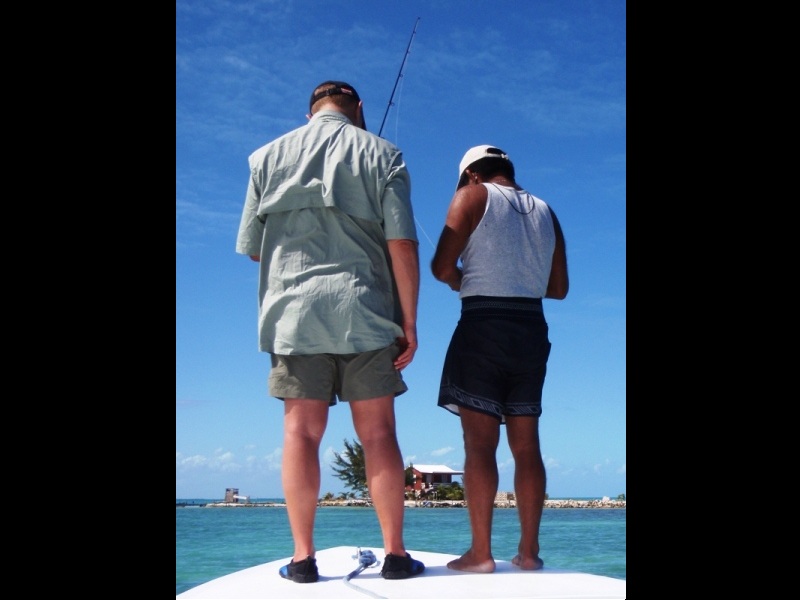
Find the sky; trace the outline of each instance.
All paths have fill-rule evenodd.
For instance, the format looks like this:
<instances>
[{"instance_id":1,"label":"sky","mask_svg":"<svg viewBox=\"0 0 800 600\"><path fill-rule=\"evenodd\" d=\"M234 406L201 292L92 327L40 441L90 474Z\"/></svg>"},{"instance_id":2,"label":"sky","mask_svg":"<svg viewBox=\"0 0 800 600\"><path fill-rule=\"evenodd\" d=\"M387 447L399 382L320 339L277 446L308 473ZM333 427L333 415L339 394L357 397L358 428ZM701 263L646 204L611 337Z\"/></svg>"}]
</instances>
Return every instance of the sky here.
<instances>
[{"instance_id":1,"label":"sky","mask_svg":"<svg viewBox=\"0 0 800 600\"><path fill-rule=\"evenodd\" d=\"M418 318L419 350L402 375L410 390L395 400L398 437L405 464L441 464L463 471L463 440L459 418L436 405L442 362L461 309L458 294L431 276L430 263L458 177L458 164L466 150L478 144L492 144L509 153L520 186L548 203L559 218L566 241L571 290L565 300L543 300L552 348L544 387L540 434L549 498L615 497L626 492L626 3L622 0L411 0L388 2L381 0L177 0L176 5L176 498L221 499L229 486L252 498L281 498L282 402L268 395L269 355L257 349L257 264L234 250L249 174L247 157L260 146L306 123L310 92L325 79L342 80L354 85L362 99L368 129L400 147L411 176L411 197L417 226L421 273ZM321 448L322 480L320 495L349 491L331 468L334 453L356 438L347 405L332 406ZM500 491L513 491L513 463L503 425L497 455Z\"/></svg>"}]
</instances>

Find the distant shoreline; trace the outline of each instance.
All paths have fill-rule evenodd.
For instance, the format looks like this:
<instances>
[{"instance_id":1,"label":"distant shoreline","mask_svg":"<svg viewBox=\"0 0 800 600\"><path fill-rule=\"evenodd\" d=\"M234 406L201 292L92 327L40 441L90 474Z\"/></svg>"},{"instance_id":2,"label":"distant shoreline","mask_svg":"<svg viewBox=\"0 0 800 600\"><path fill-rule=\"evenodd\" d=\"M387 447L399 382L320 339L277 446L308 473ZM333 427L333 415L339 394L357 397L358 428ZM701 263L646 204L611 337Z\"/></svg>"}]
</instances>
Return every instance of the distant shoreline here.
<instances>
[{"instance_id":1,"label":"distant shoreline","mask_svg":"<svg viewBox=\"0 0 800 600\"><path fill-rule=\"evenodd\" d=\"M593 508L622 509L626 508L626 500L606 499L577 500L569 499L549 499L544 501L544 508ZM176 508L197 507L204 508L233 507L237 508L242 507L248 508L259 507L287 507L284 502L267 502L233 503L220 501L199 503L189 502L176 502ZM406 508L461 508L466 507L466 501L421 501L407 500L405 504ZM371 503L365 500L322 500L317 505L321 507L372 507ZM515 508L517 503L513 500L495 501L494 508Z\"/></svg>"}]
</instances>

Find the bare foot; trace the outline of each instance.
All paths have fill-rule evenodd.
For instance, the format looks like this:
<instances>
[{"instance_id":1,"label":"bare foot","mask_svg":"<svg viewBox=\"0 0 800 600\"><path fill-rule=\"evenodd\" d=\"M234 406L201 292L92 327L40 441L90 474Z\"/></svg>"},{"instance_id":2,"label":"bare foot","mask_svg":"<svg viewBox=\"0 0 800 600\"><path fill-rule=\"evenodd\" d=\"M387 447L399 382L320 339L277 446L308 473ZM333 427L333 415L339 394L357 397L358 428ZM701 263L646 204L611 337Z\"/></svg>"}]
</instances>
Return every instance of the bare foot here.
<instances>
[{"instance_id":1,"label":"bare foot","mask_svg":"<svg viewBox=\"0 0 800 600\"><path fill-rule=\"evenodd\" d=\"M496 566L495 562L491 556L487 559L483 560L477 560L473 555L471 549L462 556L447 563L447 567L454 570L477 573L491 573L495 571Z\"/></svg>"},{"instance_id":2,"label":"bare foot","mask_svg":"<svg viewBox=\"0 0 800 600\"><path fill-rule=\"evenodd\" d=\"M519 553L512 559L511 563L523 570L537 570L542 569L544 565L543 561L538 556L534 557L527 557L523 558Z\"/></svg>"}]
</instances>

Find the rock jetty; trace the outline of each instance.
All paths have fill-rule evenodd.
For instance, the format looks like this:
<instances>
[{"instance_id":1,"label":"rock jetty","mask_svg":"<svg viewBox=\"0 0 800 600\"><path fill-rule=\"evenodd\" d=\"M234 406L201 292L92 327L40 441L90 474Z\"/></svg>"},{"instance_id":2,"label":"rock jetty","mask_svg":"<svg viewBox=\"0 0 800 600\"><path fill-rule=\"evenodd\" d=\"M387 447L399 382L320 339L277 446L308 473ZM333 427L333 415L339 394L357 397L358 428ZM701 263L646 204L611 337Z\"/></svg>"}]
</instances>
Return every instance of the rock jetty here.
<instances>
[{"instance_id":1,"label":"rock jetty","mask_svg":"<svg viewBox=\"0 0 800 600\"><path fill-rule=\"evenodd\" d=\"M545 500L544 508L604 508L613 509L626 508L626 500L604 498L585 500L561 499ZM248 503L216 502L197 504L182 502L177 502L176 507L194 506L199 507L285 507L286 503L276 502L252 502ZM462 500L429 501L415 500L407 500L404 505L408 508L461 508L466 507L466 501ZM371 501L360 499L355 500L321 500L317 505L327 507L353 507L357 506L366 507L372 507ZM516 501L510 493L508 498L497 498L494 504L495 508L516 508Z\"/></svg>"}]
</instances>

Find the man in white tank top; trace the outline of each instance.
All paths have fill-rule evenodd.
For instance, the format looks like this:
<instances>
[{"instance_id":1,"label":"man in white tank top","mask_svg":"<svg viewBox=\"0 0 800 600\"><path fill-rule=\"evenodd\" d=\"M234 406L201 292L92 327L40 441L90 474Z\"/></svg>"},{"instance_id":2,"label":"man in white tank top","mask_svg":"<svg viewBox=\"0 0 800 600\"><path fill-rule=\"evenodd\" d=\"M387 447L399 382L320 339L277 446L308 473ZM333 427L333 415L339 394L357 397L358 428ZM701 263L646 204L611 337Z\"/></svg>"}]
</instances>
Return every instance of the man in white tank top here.
<instances>
[{"instance_id":1,"label":"man in white tank top","mask_svg":"<svg viewBox=\"0 0 800 600\"><path fill-rule=\"evenodd\" d=\"M541 569L544 563L539 556L539 529L546 491L546 474L540 451L538 424L542 409L542 392L551 345L542 306L542 298L565 299L569 286L564 236L555 214L546 203L516 184L514 167L507 154L494 146L482 145L469 149L459 165L459 179L431 265L434 276L458 292L462 303L461 316L452 337L443 366L438 405L460 417L465 443L464 483L472 532L472 546L459 558L447 563L454 570L489 573L496 569L491 549L492 513L498 486L496 455L501 425L507 425L508 442L515 462L515 494L521 529L518 553L511 562L523 570Z\"/></svg>"}]
</instances>

